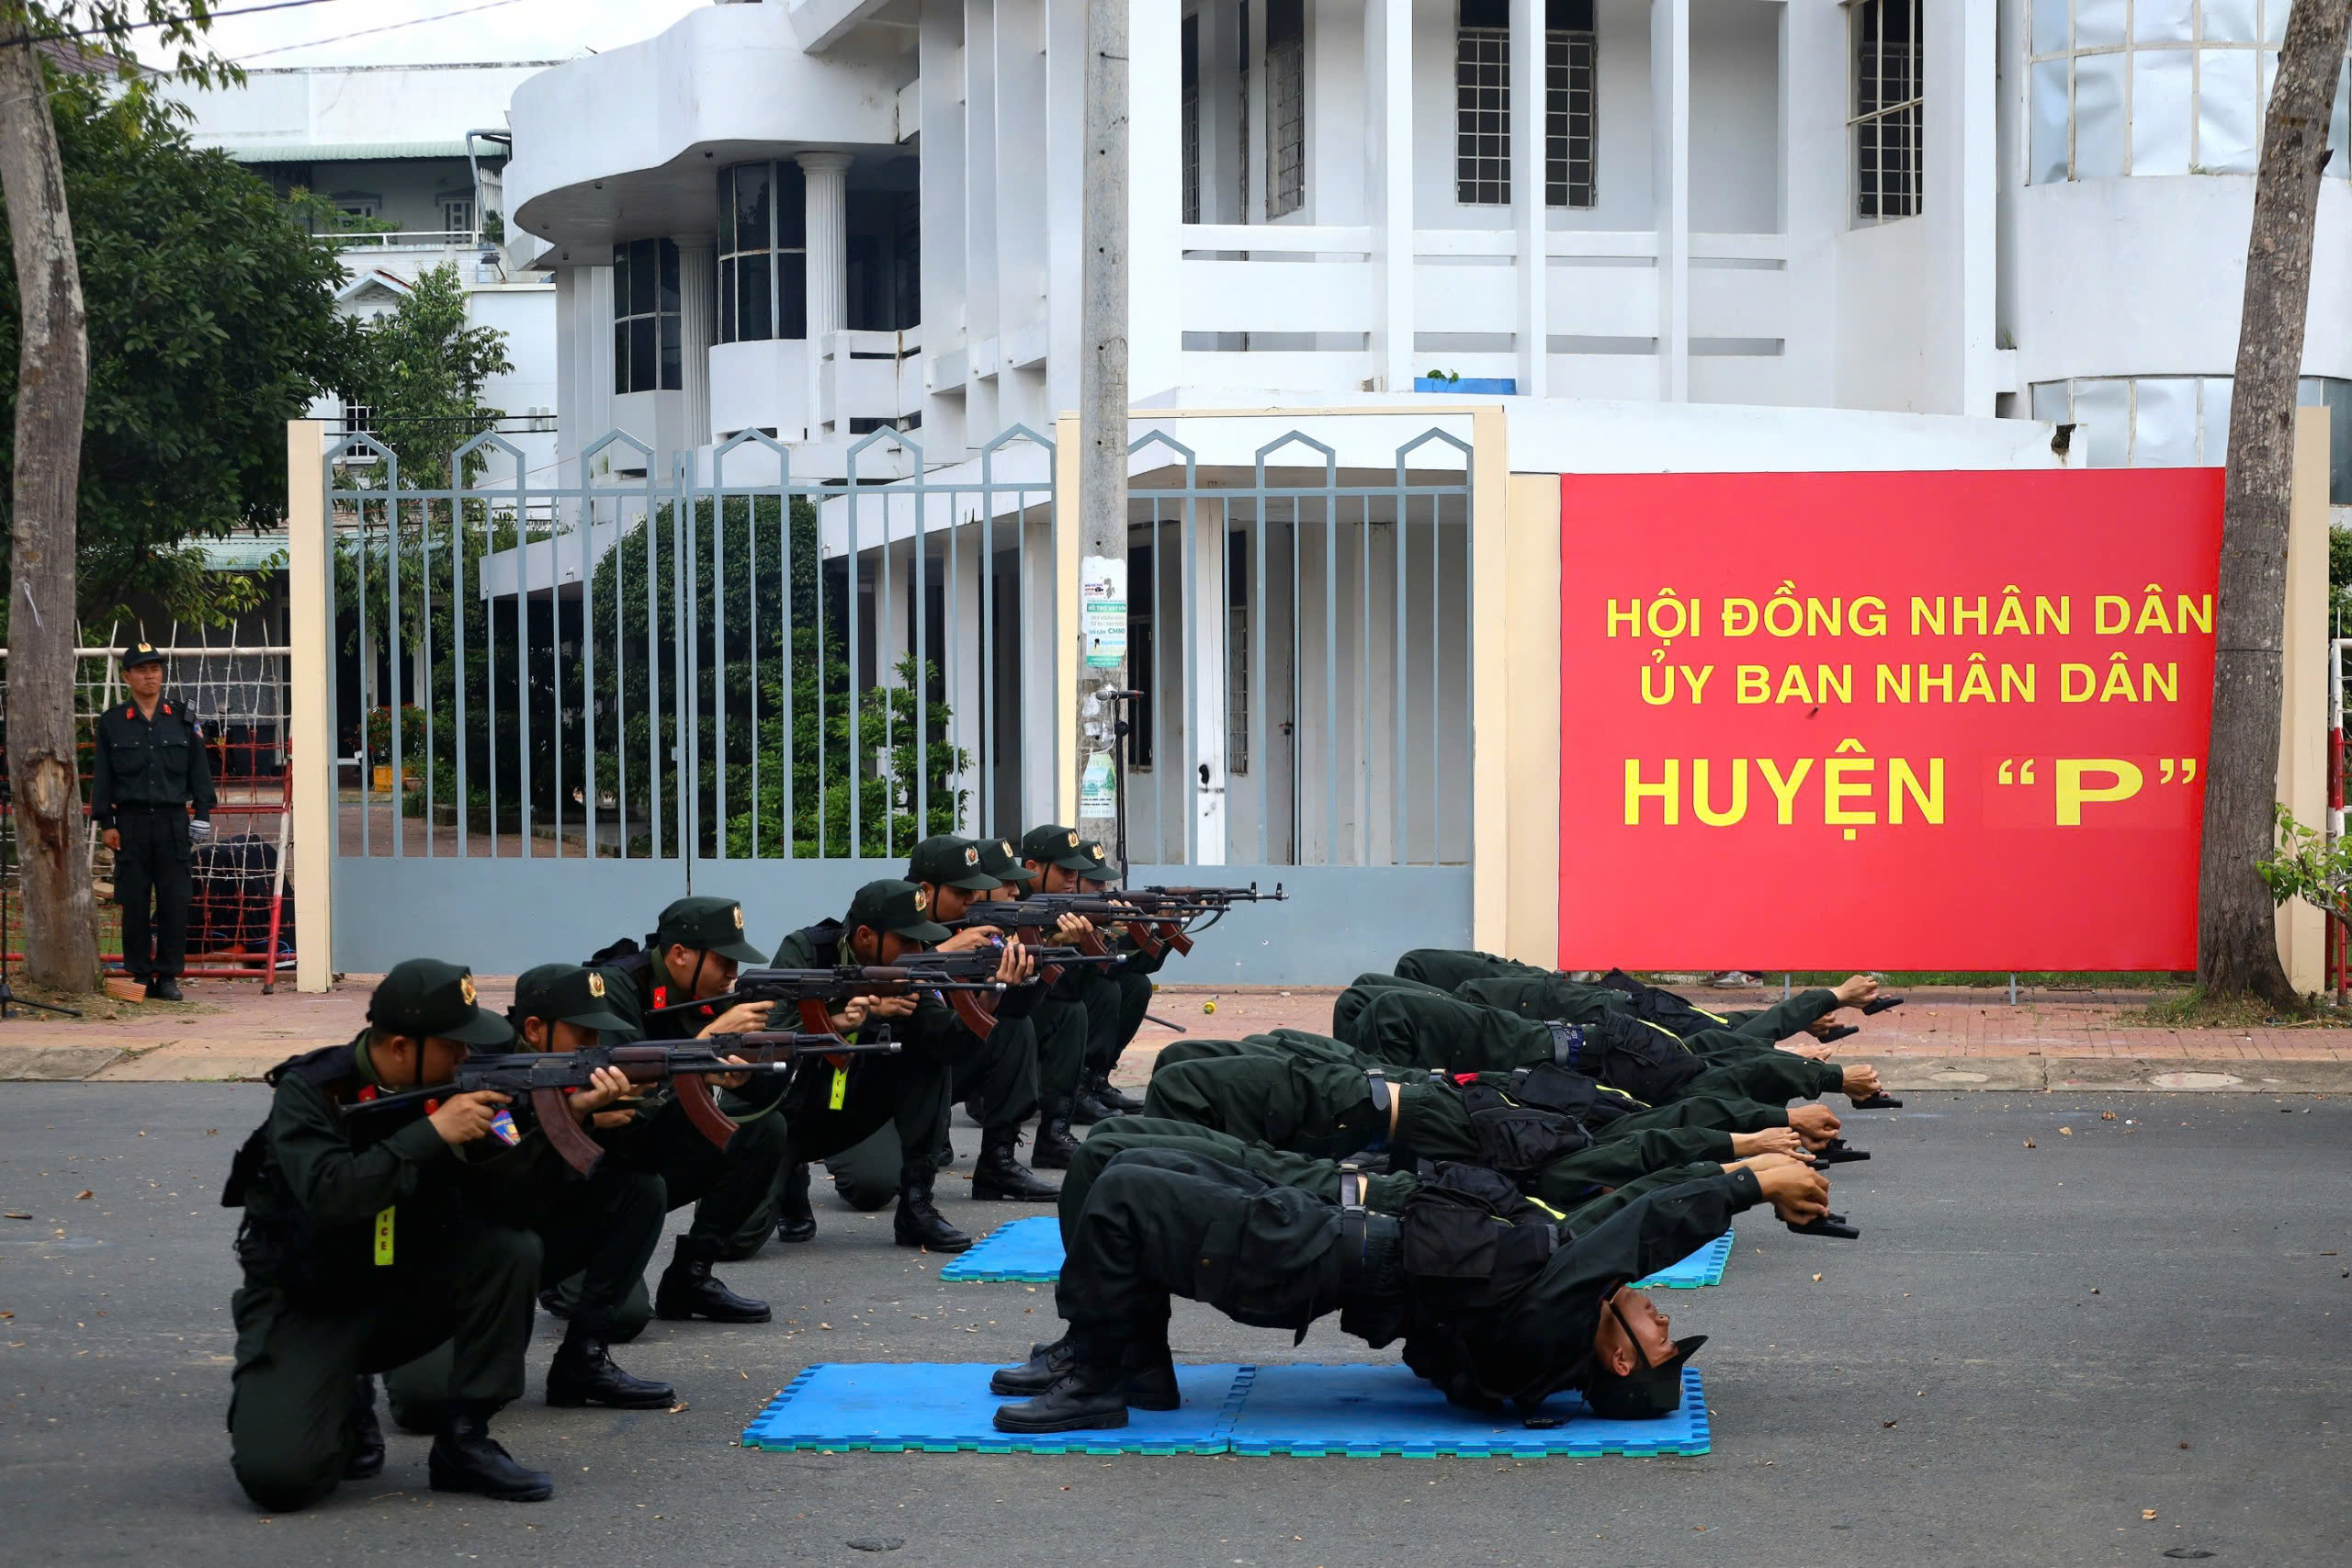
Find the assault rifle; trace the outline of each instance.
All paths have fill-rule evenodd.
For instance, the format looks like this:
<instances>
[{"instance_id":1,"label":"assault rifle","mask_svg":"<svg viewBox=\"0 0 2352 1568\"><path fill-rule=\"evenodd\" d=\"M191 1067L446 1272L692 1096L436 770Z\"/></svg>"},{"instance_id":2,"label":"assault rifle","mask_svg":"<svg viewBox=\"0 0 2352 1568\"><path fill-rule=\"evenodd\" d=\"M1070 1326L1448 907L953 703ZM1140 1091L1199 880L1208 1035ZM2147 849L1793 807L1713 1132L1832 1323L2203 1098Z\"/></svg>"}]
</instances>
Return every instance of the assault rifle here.
<instances>
[{"instance_id":1,"label":"assault rifle","mask_svg":"<svg viewBox=\"0 0 2352 1568\"><path fill-rule=\"evenodd\" d=\"M594 1169L604 1151L575 1122L565 1103L569 1095L590 1087L597 1068L615 1067L635 1084L672 1083L686 1117L716 1147L726 1148L736 1125L718 1106L707 1080L713 1076L790 1074L802 1055L888 1055L900 1049L892 1041L853 1045L832 1033L764 1032L718 1035L684 1043L647 1043L585 1047L572 1052L480 1055L468 1058L446 1083L347 1105L345 1117L415 1107L466 1092L495 1091L526 1111L566 1162L583 1176ZM724 1059L729 1054L745 1058L738 1063Z\"/></svg>"},{"instance_id":2,"label":"assault rifle","mask_svg":"<svg viewBox=\"0 0 2352 1568\"><path fill-rule=\"evenodd\" d=\"M1052 929L1065 914L1083 917L1098 927L1123 926L1147 955L1157 956L1172 947L1180 953L1189 953L1193 945L1185 927L1200 916L1222 916L1224 905L1182 898L1164 889L1146 892L1093 894L1032 894L1018 901L975 904L957 923L960 928L992 927L1012 931ZM1111 955L1097 933L1077 939L1079 949L1091 956Z\"/></svg>"},{"instance_id":3,"label":"assault rifle","mask_svg":"<svg viewBox=\"0 0 2352 1568\"><path fill-rule=\"evenodd\" d=\"M830 1032L831 1010L826 1004L863 996L888 998L933 991L941 993L960 1021L976 1035L985 1040L996 1025L993 1010L981 998L1000 997L1007 987L993 977L1001 955L989 949L963 953L907 954L895 965L848 965L806 969L750 967L739 970L735 987L724 996L692 1005L714 1007L721 1011L733 1003L764 1001L792 1004L807 1030Z\"/></svg>"}]
</instances>

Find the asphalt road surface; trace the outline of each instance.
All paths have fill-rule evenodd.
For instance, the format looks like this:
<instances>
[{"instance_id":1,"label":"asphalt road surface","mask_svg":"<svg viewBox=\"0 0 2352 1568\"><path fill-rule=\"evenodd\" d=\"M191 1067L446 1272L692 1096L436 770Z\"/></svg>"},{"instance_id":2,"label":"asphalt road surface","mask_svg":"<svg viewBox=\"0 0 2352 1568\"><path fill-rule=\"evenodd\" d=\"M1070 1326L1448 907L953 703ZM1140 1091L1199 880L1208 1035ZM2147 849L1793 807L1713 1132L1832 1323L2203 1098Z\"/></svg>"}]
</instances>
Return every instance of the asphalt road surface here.
<instances>
[{"instance_id":1,"label":"asphalt road surface","mask_svg":"<svg viewBox=\"0 0 2352 1568\"><path fill-rule=\"evenodd\" d=\"M377 1561L736 1564L1134 1564L1140 1568L1445 1568L1472 1564L2157 1564L2208 1554L2218 1568L2352 1562L2346 1439L2352 1384L2352 1104L2307 1097L1924 1095L1849 1124L1875 1161L1837 1170L1836 1205L1864 1229L1860 1243L1807 1239L1748 1218L1723 1287L1668 1296L1679 1332L1701 1331L1715 1448L1706 1458L1536 1461L756 1453L734 1446L749 1418L810 1360L1012 1360L1056 1330L1049 1287L938 1284L935 1259L890 1246L888 1215L855 1215L820 1197L819 1241L720 1269L730 1284L775 1302L778 1322L757 1329L659 1324L618 1356L631 1371L674 1380L689 1408L641 1414L548 1410L536 1396L556 1325L542 1319L527 1399L496 1427L516 1455L558 1475L552 1502L517 1506L435 1495L424 1486L425 1439L392 1433L387 1472L301 1515L268 1517L247 1505L226 1466L232 1215L216 1203L232 1152L265 1103L255 1086L0 1085L0 1562L275 1565ZM1326 1325L1299 1346L1179 1302L1173 1337L1179 1360L1359 1359L1375 1354ZM956 1201L945 1207L968 1230L1040 1210Z\"/></svg>"}]
</instances>

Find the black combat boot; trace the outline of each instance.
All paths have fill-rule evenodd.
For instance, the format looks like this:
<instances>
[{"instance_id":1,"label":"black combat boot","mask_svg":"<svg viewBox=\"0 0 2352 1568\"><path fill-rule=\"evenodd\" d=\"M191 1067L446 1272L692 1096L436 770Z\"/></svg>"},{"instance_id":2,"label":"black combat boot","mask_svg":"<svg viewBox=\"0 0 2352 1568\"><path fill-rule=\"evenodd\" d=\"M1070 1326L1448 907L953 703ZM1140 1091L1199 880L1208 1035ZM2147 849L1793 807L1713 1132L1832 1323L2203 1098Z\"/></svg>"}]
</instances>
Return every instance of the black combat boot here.
<instances>
[{"instance_id":1,"label":"black combat boot","mask_svg":"<svg viewBox=\"0 0 2352 1568\"><path fill-rule=\"evenodd\" d=\"M810 1168L808 1162L798 1162L790 1167L782 1194L775 1236L780 1243L799 1244L812 1241L817 1234L817 1224L810 1200Z\"/></svg>"},{"instance_id":2,"label":"black combat boot","mask_svg":"<svg viewBox=\"0 0 2352 1568\"><path fill-rule=\"evenodd\" d=\"M1073 1331L1068 1337L1070 1360L1069 1369L1041 1395L999 1407L992 1421L997 1430L1014 1433L1043 1433L1079 1429L1124 1427L1128 1425L1128 1401L1123 1388L1123 1347L1117 1341Z\"/></svg>"},{"instance_id":3,"label":"black combat boot","mask_svg":"<svg viewBox=\"0 0 2352 1568\"><path fill-rule=\"evenodd\" d=\"M919 1157L901 1165L898 1207L893 1220L896 1244L944 1253L960 1253L971 1247L974 1239L947 1222L936 1208L933 1199L934 1168L927 1158Z\"/></svg>"},{"instance_id":4,"label":"black combat boot","mask_svg":"<svg viewBox=\"0 0 2352 1568\"><path fill-rule=\"evenodd\" d=\"M618 1367L610 1357L607 1338L600 1325L584 1314L573 1320L548 1369L545 1388L547 1404L556 1407L579 1407L592 1404L621 1409L663 1408L678 1403L672 1384L637 1378Z\"/></svg>"},{"instance_id":5,"label":"black combat boot","mask_svg":"<svg viewBox=\"0 0 2352 1568\"><path fill-rule=\"evenodd\" d=\"M972 1175L972 1194L973 1199L1046 1202L1057 1200L1060 1189L1039 1179L1017 1159L1019 1134L1017 1126L984 1128L981 1150Z\"/></svg>"},{"instance_id":6,"label":"black combat boot","mask_svg":"<svg viewBox=\"0 0 2352 1568\"><path fill-rule=\"evenodd\" d=\"M1099 1092L1098 1086L1102 1081L1090 1074L1082 1077L1071 1104L1070 1118L1075 1123L1091 1125L1125 1113Z\"/></svg>"},{"instance_id":7,"label":"black combat boot","mask_svg":"<svg viewBox=\"0 0 2352 1568\"><path fill-rule=\"evenodd\" d=\"M1091 1087L1096 1099L1117 1113L1136 1113L1144 1110L1144 1101L1129 1095L1110 1083L1106 1071L1096 1071L1090 1075Z\"/></svg>"},{"instance_id":8,"label":"black combat boot","mask_svg":"<svg viewBox=\"0 0 2352 1568\"><path fill-rule=\"evenodd\" d=\"M772 1315L768 1303L734 1293L711 1274L717 1247L700 1244L692 1236L678 1237L673 1260L660 1279L654 1302L655 1315L667 1321L702 1317L715 1322L746 1324L769 1322Z\"/></svg>"},{"instance_id":9,"label":"black combat boot","mask_svg":"<svg viewBox=\"0 0 2352 1568\"><path fill-rule=\"evenodd\" d=\"M476 1404L455 1404L445 1416L429 1455L428 1467L431 1489L437 1492L475 1493L498 1500L526 1502L545 1500L552 1495L551 1476L519 1464L489 1433L489 1410Z\"/></svg>"},{"instance_id":10,"label":"black combat boot","mask_svg":"<svg viewBox=\"0 0 2352 1568\"><path fill-rule=\"evenodd\" d=\"M1037 1131L1030 1162L1033 1168L1068 1170L1079 1141L1071 1134L1071 1105L1069 1097L1048 1096L1041 1098Z\"/></svg>"},{"instance_id":11,"label":"black combat boot","mask_svg":"<svg viewBox=\"0 0 2352 1568\"><path fill-rule=\"evenodd\" d=\"M989 1390L993 1394L1032 1397L1046 1393L1069 1371L1072 1359L1071 1340L1066 1336L1048 1344L1034 1345L1031 1358L1026 1363L998 1369L991 1377Z\"/></svg>"},{"instance_id":12,"label":"black combat boot","mask_svg":"<svg viewBox=\"0 0 2352 1568\"><path fill-rule=\"evenodd\" d=\"M1121 1361L1121 1387L1129 1407L1157 1411L1174 1410L1182 1405L1171 1356L1163 1333L1146 1343L1140 1340L1124 1347ZM1023 1364L999 1369L990 1378L989 1392L999 1395L1032 1397L1046 1393L1072 1371L1075 1354L1069 1336L1049 1344L1034 1346L1031 1360Z\"/></svg>"},{"instance_id":13,"label":"black combat boot","mask_svg":"<svg viewBox=\"0 0 2352 1568\"><path fill-rule=\"evenodd\" d=\"M352 1480L369 1479L382 1472L386 1458L386 1445L375 1409L376 1392L373 1375L362 1374L355 1380L351 1404L345 1426L344 1479Z\"/></svg>"},{"instance_id":14,"label":"black combat boot","mask_svg":"<svg viewBox=\"0 0 2352 1568\"><path fill-rule=\"evenodd\" d=\"M158 975L149 981L145 988L145 998L150 1000L171 1001L180 1001L185 999L177 976L170 975Z\"/></svg>"}]
</instances>

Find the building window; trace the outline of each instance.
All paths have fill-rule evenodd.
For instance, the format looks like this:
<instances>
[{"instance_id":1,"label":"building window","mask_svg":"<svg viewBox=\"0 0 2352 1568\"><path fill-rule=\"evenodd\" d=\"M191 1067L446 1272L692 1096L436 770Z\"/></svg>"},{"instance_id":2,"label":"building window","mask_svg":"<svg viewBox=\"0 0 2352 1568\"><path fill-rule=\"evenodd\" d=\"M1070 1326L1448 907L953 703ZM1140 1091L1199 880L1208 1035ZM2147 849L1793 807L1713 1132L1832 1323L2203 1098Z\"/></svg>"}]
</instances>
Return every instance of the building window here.
<instances>
[{"instance_id":1,"label":"building window","mask_svg":"<svg viewBox=\"0 0 2352 1568\"><path fill-rule=\"evenodd\" d=\"M437 202L443 231L451 234L470 233L473 228L474 203L470 195L458 194L440 196Z\"/></svg>"},{"instance_id":2,"label":"building window","mask_svg":"<svg viewBox=\"0 0 2352 1568\"><path fill-rule=\"evenodd\" d=\"M1857 220L1872 220L1914 217L1921 210L1923 90L1921 0L1855 0L1848 6L1853 54L1851 127L1855 213Z\"/></svg>"},{"instance_id":3,"label":"building window","mask_svg":"<svg viewBox=\"0 0 2352 1568\"><path fill-rule=\"evenodd\" d=\"M1238 36L1238 145L1236 161L1238 204L1234 209L1242 222L1247 222L1250 206L1251 131L1250 118L1250 62L1252 58L1250 0L1238 0L1237 6Z\"/></svg>"},{"instance_id":4,"label":"building window","mask_svg":"<svg viewBox=\"0 0 2352 1568\"><path fill-rule=\"evenodd\" d=\"M337 193L330 197L331 204L339 212L349 218L374 220L380 216L382 198L379 194L357 192Z\"/></svg>"},{"instance_id":5,"label":"building window","mask_svg":"<svg viewBox=\"0 0 2352 1568\"><path fill-rule=\"evenodd\" d=\"M1593 0L1546 0L1546 206L1589 209L1596 205L1595 173L1597 43Z\"/></svg>"},{"instance_id":6,"label":"building window","mask_svg":"<svg viewBox=\"0 0 2352 1568\"><path fill-rule=\"evenodd\" d=\"M2030 39L2030 184L2132 175L2253 174L2258 161L2261 119L2287 18L2287 0L2032 0ZM2339 152L2324 172L2352 178L2352 161L2342 154L2352 136L2352 69L2341 67L2328 144Z\"/></svg>"},{"instance_id":7,"label":"building window","mask_svg":"<svg viewBox=\"0 0 2352 1568\"><path fill-rule=\"evenodd\" d=\"M1509 206L1511 201L1510 0L1460 0L1456 40L1456 186L1460 205ZM1548 207L1589 209L1596 205L1595 176L1597 45L1593 0L1545 0L1544 67L1545 202Z\"/></svg>"},{"instance_id":8,"label":"building window","mask_svg":"<svg viewBox=\"0 0 2352 1568\"><path fill-rule=\"evenodd\" d=\"M614 254L615 391L620 394L682 389L679 253L673 242L661 239L635 242L616 247Z\"/></svg>"},{"instance_id":9,"label":"building window","mask_svg":"<svg viewBox=\"0 0 2352 1568\"><path fill-rule=\"evenodd\" d=\"M1182 220L1186 223L1200 222L1201 107L1199 73L1199 18L1197 13L1184 16L1182 19L1180 80L1181 106L1180 109L1182 172Z\"/></svg>"},{"instance_id":10,"label":"building window","mask_svg":"<svg viewBox=\"0 0 2352 1568\"><path fill-rule=\"evenodd\" d=\"M1276 219L1303 208L1305 182L1305 71L1303 0L1269 0L1266 27L1268 145L1267 218Z\"/></svg>"},{"instance_id":11,"label":"building window","mask_svg":"<svg viewBox=\"0 0 2352 1568\"><path fill-rule=\"evenodd\" d=\"M343 432L345 435L374 432L375 412L371 406L345 398L340 400L340 420Z\"/></svg>"},{"instance_id":12,"label":"building window","mask_svg":"<svg viewBox=\"0 0 2352 1568\"><path fill-rule=\"evenodd\" d=\"M792 162L738 164L720 171L718 194L718 317L716 337L718 343L804 339L807 335L805 181L802 169Z\"/></svg>"},{"instance_id":13,"label":"building window","mask_svg":"<svg viewBox=\"0 0 2352 1568\"><path fill-rule=\"evenodd\" d=\"M1460 0L1456 43L1456 201L1462 205L1510 205L1510 197L1509 0Z\"/></svg>"},{"instance_id":14,"label":"building window","mask_svg":"<svg viewBox=\"0 0 2352 1568\"><path fill-rule=\"evenodd\" d=\"M2222 466L2226 463L2233 387L2231 377L2141 377L2137 378L2086 378L2034 384L2031 389L2032 417L2080 426L2076 438L2086 444L2090 467ZM2331 432L2330 503L2352 505L2352 379L2304 377L2298 382L2298 404L2328 409Z\"/></svg>"}]
</instances>

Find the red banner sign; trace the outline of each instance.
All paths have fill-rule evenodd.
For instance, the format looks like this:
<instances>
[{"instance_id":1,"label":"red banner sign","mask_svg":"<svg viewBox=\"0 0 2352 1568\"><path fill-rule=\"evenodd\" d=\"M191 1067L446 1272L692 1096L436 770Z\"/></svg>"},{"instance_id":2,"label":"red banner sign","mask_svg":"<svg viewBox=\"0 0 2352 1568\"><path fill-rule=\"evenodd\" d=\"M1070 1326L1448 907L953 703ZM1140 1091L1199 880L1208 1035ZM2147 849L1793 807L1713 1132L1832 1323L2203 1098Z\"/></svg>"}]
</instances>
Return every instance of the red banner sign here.
<instances>
[{"instance_id":1,"label":"red banner sign","mask_svg":"<svg viewBox=\"0 0 2352 1568\"><path fill-rule=\"evenodd\" d=\"M2222 502L2220 469L1569 476L1563 479L1560 964L1572 968L2188 969L2194 966L2197 860L2211 687L2213 609Z\"/></svg>"}]
</instances>

